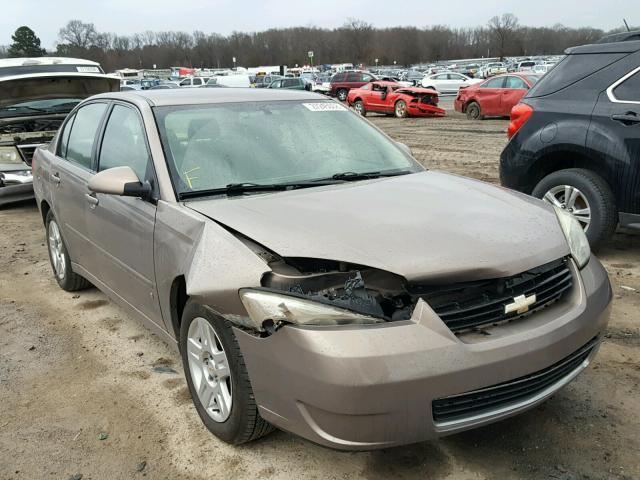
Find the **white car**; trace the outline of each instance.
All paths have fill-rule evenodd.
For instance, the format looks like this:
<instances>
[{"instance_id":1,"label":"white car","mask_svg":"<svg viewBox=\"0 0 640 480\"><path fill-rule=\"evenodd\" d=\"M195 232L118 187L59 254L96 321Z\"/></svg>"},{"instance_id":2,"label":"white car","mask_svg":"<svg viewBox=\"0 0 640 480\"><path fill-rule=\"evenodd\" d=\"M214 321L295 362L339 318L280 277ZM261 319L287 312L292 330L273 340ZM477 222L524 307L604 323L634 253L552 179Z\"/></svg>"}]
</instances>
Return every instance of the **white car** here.
<instances>
[{"instance_id":1,"label":"white car","mask_svg":"<svg viewBox=\"0 0 640 480\"><path fill-rule=\"evenodd\" d=\"M206 84L209 79L208 77L187 77L183 79L178 83L179 87L187 88L200 87Z\"/></svg>"},{"instance_id":2,"label":"white car","mask_svg":"<svg viewBox=\"0 0 640 480\"><path fill-rule=\"evenodd\" d=\"M457 94L459 90L462 86L467 86L482 82L482 79L475 79L459 73L453 72L443 72L432 75L425 76L422 80L421 83L424 88L430 88L442 93L450 93Z\"/></svg>"},{"instance_id":3,"label":"white car","mask_svg":"<svg viewBox=\"0 0 640 480\"><path fill-rule=\"evenodd\" d=\"M545 74L555 66L555 63L546 63L542 64L538 64L533 67L533 72L537 74Z\"/></svg>"}]
</instances>

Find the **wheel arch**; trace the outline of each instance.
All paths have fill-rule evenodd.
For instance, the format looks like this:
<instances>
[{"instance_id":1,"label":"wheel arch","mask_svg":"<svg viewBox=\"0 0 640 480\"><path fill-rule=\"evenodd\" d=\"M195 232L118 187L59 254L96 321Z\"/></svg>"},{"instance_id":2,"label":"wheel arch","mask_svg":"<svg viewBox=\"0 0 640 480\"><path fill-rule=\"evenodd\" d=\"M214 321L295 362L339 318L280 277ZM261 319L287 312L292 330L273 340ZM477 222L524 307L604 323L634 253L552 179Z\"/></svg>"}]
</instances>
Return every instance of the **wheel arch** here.
<instances>
[{"instance_id":1,"label":"wheel arch","mask_svg":"<svg viewBox=\"0 0 640 480\"><path fill-rule=\"evenodd\" d=\"M186 281L184 275L178 275L172 282L169 295L171 323L176 339L179 339L183 311L189 298L186 288Z\"/></svg>"},{"instance_id":2,"label":"wheel arch","mask_svg":"<svg viewBox=\"0 0 640 480\"><path fill-rule=\"evenodd\" d=\"M40 204L40 210L42 217L43 224L46 224L46 219L48 214L51 209L50 205L49 204L46 200L42 200Z\"/></svg>"},{"instance_id":3,"label":"wheel arch","mask_svg":"<svg viewBox=\"0 0 640 480\"><path fill-rule=\"evenodd\" d=\"M613 173L607 166L605 162L600 161L597 156L586 151L567 148L558 149L546 152L537 159L532 165L531 170L535 174L531 176L532 182L529 189L526 193L530 194L538 183L546 176L554 172L571 168L580 168L592 171L601 177L609 186L612 189L618 201Z\"/></svg>"}]
</instances>

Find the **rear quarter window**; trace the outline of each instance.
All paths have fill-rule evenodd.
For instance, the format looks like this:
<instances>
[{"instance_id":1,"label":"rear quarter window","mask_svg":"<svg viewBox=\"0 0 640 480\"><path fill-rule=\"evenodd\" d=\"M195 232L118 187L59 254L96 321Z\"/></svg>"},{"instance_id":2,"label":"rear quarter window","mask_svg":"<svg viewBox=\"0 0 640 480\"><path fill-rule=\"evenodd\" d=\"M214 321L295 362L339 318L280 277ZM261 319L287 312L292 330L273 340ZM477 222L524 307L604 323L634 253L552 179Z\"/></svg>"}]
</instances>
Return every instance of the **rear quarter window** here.
<instances>
[{"instance_id":1,"label":"rear quarter window","mask_svg":"<svg viewBox=\"0 0 640 480\"><path fill-rule=\"evenodd\" d=\"M601 54L580 54L568 55L552 69L538 82L532 88L527 95L528 98L549 95L577 82L623 58L626 54L619 54L603 53Z\"/></svg>"}]
</instances>

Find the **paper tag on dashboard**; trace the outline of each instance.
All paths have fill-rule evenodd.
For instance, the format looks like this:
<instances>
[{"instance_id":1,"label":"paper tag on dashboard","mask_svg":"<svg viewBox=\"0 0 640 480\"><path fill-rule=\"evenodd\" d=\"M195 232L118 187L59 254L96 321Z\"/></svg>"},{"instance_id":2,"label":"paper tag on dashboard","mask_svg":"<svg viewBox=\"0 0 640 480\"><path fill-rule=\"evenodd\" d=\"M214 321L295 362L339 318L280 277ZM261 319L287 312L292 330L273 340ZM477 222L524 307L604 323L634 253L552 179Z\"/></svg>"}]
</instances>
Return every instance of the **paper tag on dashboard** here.
<instances>
[{"instance_id":1,"label":"paper tag on dashboard","mask_svg":"<svg viewBox=\"0 0 640 480\"><path fill-rule=\"evenodd\" d=\"M76 68L78 72L83 73L100 73L99 67L95 66L77 66Z\"/></svg>"},{"instance_id":2,"label":"paper tag on dashboard","mask_svg":"<svg viewBox=\"0 0 640 480\"><path fill-rule=\"evenodd\" d=\"M320 102L316 103L303 103L303 106L309 110L315 112L338 111L347 111L347 108L337 103L333 102Z\"/></svg>"}]
</instances>

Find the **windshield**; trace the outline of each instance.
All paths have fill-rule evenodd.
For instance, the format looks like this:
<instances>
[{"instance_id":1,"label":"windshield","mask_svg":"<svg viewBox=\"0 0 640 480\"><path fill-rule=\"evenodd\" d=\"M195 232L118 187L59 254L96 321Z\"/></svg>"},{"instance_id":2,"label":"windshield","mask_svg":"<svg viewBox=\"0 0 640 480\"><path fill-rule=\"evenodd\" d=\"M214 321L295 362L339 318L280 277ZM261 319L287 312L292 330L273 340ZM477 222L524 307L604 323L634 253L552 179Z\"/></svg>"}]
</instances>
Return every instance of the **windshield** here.
<instances>
[{"instance_id":1,"label":"windshield","mask_svg":"<svg viewBox=\"0 0 640 480\"><path fill-rule=\"evenodd\" d=\"M60 98L58 99L42 99L17 103L4 107L0 107L0 117L6 117L21 116L27 114L68 113L83 99L77 98Z\"/></svg>"},{"instance_id":2,"label":"windshield","mask_svg":"<svg viewBox=\"0 0 640 480\"><path fill-rule=\"evenodd\" d=\"M170 171L178 194L225 188L229 185L242 183L265 184L279 184L327 179L341 173L358 174L374 172L382 174L401 171L418 171L422 168L390 140L345 107L332 101L312 100L307 102L291 101L227 103L211 105L158 107L154 109Z\"/></svg>"}]
</instances>

